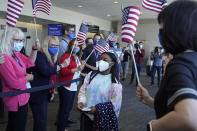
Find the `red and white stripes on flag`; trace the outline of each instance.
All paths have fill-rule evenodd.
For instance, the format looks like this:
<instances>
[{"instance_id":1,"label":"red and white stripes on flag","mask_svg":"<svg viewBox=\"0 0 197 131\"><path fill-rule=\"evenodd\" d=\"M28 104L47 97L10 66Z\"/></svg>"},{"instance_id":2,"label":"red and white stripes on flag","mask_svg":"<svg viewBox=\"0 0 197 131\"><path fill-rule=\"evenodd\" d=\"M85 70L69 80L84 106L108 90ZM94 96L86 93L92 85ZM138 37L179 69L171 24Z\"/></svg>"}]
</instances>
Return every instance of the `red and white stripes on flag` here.
<instances>
[{"instance_id":1,"label":"red and white stripes on flag","mask_svg":"<svg viewBox=\"0 0 197 131\"><path fill-rule=\"evenodd\" d=\"M50 8L52 4L50 0L32 0L33 6L33 16L36 17L36 12L40 11L46 13L48 16L50 13Z\"/></svg>"},{"instance_id":2,"label":"red and white stripes on flag","mask_svg":"<svg viewBox=\"0 0 197 131\"><path fill-rule=\"evenodd\" d=\"M142 7L148 10L153 11L158 13L162 11L166 6L167 8L167 0L143 0L142 5Z\"/></svg>"},{"instance_id":3,"label":"red and white stripes on flag","mask_svg":"<svg viewBox=\"0 0 197 131\"><path fill-rule=\"evenodd\" d=\"M77 41L79 46L83 45L85 41L88 30L88 26L82 23L80 27L79 31L77 35Z\"/></svg>"},{"instance_id":4,"label":"red and white stripes on flag","mask_svg":"<svg viewBox=\"0 0 197 131\"><path fill-rule=\"evenodd\" d=\"M16 25L17 19L18 21L19 16L21 13L22 9L24 6L24 2L23 2L19 0L8 0L7 16L7 20L6 24L12 27L15 27ZM1 4L3 4L2 2Z\"/></svg>"},{"instance_id":5,"label":"red and white stripes on flag","mask_svg":"<svg viewBox=\"0 0 197 131\"><path fill-rule=\"evenodd\" d=\"M98 43L94 48L95 50L101 54L105 52L108 52L109 50L109 42L108 44L105 40L101 38L98 42Z\"/></svg>"},{"instance_id":6,"label":"red and white stripes on flag","mask_svg":"<svg viewBox=\"0 0 197 131\"><path fill-rule=\"evenodd\" d=\"M107 41L113 41L113 42L117 41L118 37L118 35L117 35L112 32L111 32L107 39Z\"/></svg>"},{"instance_id":7,"label":"red and white stripes on flag","mask_svg":"<svg viewBox=\"0 0 197 131\"><path fill-rule=\"evenodd\" d=\"M95 47L95 50L101 54L105 52L108 52L109 50L109 45L108 42L104 48L101 46L97 44Z\"/></svg>"},{"instance_id":8,"label":"red and white stripes on flag","mask_svg":"<svg viewBox=\"0 0 197 131\"><path fill-rule=\"evenodd\" d=\"M124 42L132 44L133 40L134 39L137 28L138 23L140 15L141 9L138 7L134 6L131 6L129 7L124 8L123 12L122 10L122 42Z\"/></svg>"}]
</instances>

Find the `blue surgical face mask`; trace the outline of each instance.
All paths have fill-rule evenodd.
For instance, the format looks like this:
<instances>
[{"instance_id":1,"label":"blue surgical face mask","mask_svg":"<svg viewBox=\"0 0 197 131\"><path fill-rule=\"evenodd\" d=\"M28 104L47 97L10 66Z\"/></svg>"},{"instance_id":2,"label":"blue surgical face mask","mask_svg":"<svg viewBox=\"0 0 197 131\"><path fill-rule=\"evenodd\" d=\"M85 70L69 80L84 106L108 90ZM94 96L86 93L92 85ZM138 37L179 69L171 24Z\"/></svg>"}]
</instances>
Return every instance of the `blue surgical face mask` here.
<instances>
[{"instance_id":1,"label":"blue surgical face mask","mask_svg":"<svg viewBox=\"0 0 197 131\"><path fill-rule=\"evenodd\" d=\"M80 50L81 49L77 46L75 46L73 50L74 53L78 53Z\"/></svg>"},{"instance_id":2,"label":"blue surgical face mask","mask_svg":"<svg viewBox=\"0 0 197 131\"><path fill-rule=\"evenodd\" d=\"M56 47L48 47L48 50L51 55L55 55L58 51L58 48Z\"/></svg>"},{"instance_id":3,"label":"blue surgical face mask","mask_svg":"<svg viewBox=\"0 0 197 131\"><path fill-rule=\"evenodd\" d=\"M69 33L68 36L71 40L75 37L75 34L73 33Z\"/></svg>"},{"instance_id":4,"label":"blue surgical face mask","mask_svg":"<svg viewBox=\"0 0 197 131\"><path fill-rule=\"evenodd\" d=\"M93 44L96 45L97 45L98 41L97 40L93 40Z\"/></svg>"},{"instance_id":5,"label":"blue surgical face mask","mask_svg":"<svg viewBox=\"0 0 197 131\"><path fill-rule=\"evenodd\" d=\"M162 35L163 29L159 29L159 34L158 35L159 41L161 46L163 47L162 39Z\"/></svg>"},{"instance_id":6,"label":"blue surgical face mask","mask_svg":"<svg viewBox=\"0 0 197 131\"><path fill-rule=\"evenodd\" d=\"M110 41L110 46L113 47L117 46L116 45L115 43L111 42Z\"/></svg>"}]
</instances>

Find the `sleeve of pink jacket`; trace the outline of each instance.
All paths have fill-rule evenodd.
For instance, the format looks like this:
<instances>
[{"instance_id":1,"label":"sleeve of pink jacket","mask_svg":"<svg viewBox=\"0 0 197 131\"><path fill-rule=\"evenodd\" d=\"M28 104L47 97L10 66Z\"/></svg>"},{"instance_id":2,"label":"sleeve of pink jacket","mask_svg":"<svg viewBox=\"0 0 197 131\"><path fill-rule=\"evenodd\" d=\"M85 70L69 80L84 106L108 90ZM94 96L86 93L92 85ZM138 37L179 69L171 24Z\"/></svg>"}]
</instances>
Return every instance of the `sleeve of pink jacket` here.
<instances>
[{"instance_id":1,"label":"sleeve of pink jacket","mask_svg":"<svg viewBox=\"0 0 197 131\"><path fill-rule=\"evenodd\" d=\"M13 67L10 59L12 58L7 55L4 55L5 61L5 63L1 65L0 66L0 75L2 78L0 79L3 79L8 86L9 88L18 89L20 90L22 86L20 85L25 85L27 82L27 80L25 76L20 78L16 77L16 73L14 73L18 70L13 68Z\"/></svg>"}]
</instances>

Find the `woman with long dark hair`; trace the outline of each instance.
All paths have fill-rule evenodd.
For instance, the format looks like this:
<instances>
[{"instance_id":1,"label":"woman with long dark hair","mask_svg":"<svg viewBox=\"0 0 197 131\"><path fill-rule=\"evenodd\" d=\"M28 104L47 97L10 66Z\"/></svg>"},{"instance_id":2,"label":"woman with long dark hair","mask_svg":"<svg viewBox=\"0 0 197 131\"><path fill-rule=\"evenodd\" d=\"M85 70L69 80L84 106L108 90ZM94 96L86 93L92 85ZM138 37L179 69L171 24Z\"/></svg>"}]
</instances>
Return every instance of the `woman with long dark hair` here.
<instances>
[{"instance_id":1,"label":"woman with long dark hair","mask_svg":"<svg viewBox=\"0 0 197 131\"><path fill-rule=\"evenodd\" d=\"M160 31L162 44L166 52L172 54L173 58L168 64L166 68L164 77L163 78L159 89L154 99L151 97L146 89L140 85L138 86L137 93L137 98L143 103L155 109L156 115L156 120L151 121L147 126L147 130L150 131L197 131L197 123L196 125L197 117L197 59L197 27L196 23L197 19L197 2L193 1L185 0L180 0L171 4L166 8L159 14L158 21L160 25Z\"/></svg>"},{"instance_id":2,"label":"woman with long dark hair","mask_svg":"<svg viewBox=\"0 0 197 131\"><path fill-rule=\"evenodd\" d=\"M89 130L90 131L98 129L101 130L114 130L118 129L117 119L119 115L120 107L121 109L122 97L122 86L120 82L119 83L119 78L118 65L116 56L112 53L108 52L104 52L100 57L100 59L98 63L98 67L99 71L95 73L96 72L90 72L86 77L84 81L84 83L80 89L78 96L78 109L82 111L81 116L81 125L80 130L83 131ZM110 121L101 121L104 120L104 118L108 119Z\"/></svg>"}]
</instances>

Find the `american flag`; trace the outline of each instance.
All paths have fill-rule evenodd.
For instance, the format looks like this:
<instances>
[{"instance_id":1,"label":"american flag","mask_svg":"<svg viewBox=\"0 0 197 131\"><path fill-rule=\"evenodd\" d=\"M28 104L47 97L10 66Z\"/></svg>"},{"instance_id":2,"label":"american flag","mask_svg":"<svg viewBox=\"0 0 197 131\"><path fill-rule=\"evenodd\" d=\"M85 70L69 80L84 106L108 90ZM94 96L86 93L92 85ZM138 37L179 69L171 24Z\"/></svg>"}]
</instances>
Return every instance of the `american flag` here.
<instances>
[{"instance_id":1,"label":"american flag","mask_svg":"<svg viewBox=\"0 0 197 131\"><path fill-rule=\"evenodd\" d=\"M23 2L19 0L8 0L7 16L7 23L6 21L7 25L8 25L12 27L15 27L16 25L17 19L18 21L19 16L21 13L22 9L24 6L24 2Z\"/></svg>"},{"instance_id":2,"label":"american flag","mask_svg":"<svg viewBox=\"0 0 197 131\"><path fill-rule=\"evenodd\" d=\"M88 26L82 23L80 27L79 31L77 35L77 39L78 43L79 46L84 44L88 30Z\"/></svg>"},{"instance_id":3,"label":"american flag","mask_svg":"<svg viewBox=\"0 0 197 131\"><path fill-rule=\"evenodd\" d=\"M124 8L123 12L122 10L122 42L124 42L132 44L133 40L134 39L137 27L140 14L141 11L140 8L134 6L131 6L129 7Z\"/></svg>"},{"instance_id":4,"label":"american flag","mask_svg":"<svg viewBox=\"0 0 197 131\"><path fill-rule=\"evenodd\" d=\"M50 13L50 8L52 4L50 0L32 0L33 15L35 18L36 16L36 12L39 11L43 12L49 15Z\"/></svg>"},{"instance_id":5,"label":"american flag","mask_svg":"<svg viewBox=\"0 0 197 131\"><path fill-rule=\"evenodd\" d=\"M162 11L166 6L167 8L167 0L143 0L142 5L142 7L148 10L150 10L158 13Z\"/></svg>"},{"instance_id":6,"label":"american flag","mask_svg":"<svg viewBox=\"0 0 197 131\"><path fill-rule=\"evenodd\" d=\"M95 50L101 54L105 52L108 52L109 50L109 45L105 40L101 38L98 43L94 48Z\"/></svg>"},{"instance_id":7,"label":"american flag","mask_svg":"<svg viewBox=\"0 0 197 131\"><path fill-rule=\"evenodd\" d=\"M117 41L118 37L117 35L116 35L112 32L111 32L107 39L107 40L112 41Z\"/></svg>"}]
</instances>

